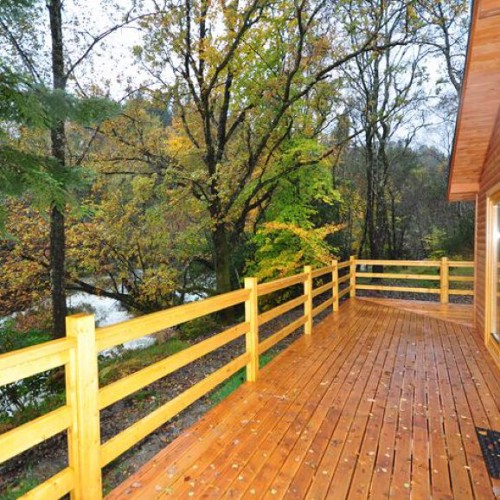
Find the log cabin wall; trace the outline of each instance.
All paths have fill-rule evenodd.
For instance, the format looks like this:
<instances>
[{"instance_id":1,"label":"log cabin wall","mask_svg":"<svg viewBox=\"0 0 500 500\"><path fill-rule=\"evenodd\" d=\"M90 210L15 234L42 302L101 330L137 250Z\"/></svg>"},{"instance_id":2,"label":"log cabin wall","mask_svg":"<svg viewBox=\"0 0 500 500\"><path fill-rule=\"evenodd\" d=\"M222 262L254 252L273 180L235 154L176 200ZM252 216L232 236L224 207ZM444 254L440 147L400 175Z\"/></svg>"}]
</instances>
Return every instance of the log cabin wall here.
<instances>
[{"instance_id":1,"label":"log cabin wall","mask_svg":"<svg viewBox=\"0 0 500 500\"><path fill-rule=\"evenodd\" d=\"M487 248L489 239L488 230L488 198L500 190L500 109L491 138L486 159L481 176L479 192L476 201L476 227L475 260L476 264L475 275L475 317L476 329L479 335L484 337L490 351L500 366L500 346L490 337L490 321L487 301L490 297L492 292L488 284L488 277L492 272L492 264L488 262Z\"/></svg>"}]
</instances>

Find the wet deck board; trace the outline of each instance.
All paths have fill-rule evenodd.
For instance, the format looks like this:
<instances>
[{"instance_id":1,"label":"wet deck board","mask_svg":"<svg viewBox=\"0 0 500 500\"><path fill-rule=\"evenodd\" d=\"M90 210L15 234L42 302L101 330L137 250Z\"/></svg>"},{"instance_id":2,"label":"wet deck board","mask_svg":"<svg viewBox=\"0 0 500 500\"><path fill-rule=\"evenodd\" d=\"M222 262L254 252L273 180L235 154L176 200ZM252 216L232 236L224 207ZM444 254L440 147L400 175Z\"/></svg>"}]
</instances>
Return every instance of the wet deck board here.
<instances>
[{"instance_id":1,"label":"wet deck board","mask_svg":"<svg viewBox=\"0 0 500 500\"><path fill-rule=\"evenodd\" d=\"M365 297L361 299L390 307L395 307L409 311L417 314L421 314L450 322L458 323L472 328L473 324L473 306L470 304L442 304L438 302L431 301L409 300Z\"/></svg>"},{"instance_id":2,"label":"wet deck board","mask_svg":"<svg viewBox=\"0 0 500 500\"><path fill-rule=\"evenodd\" d=\"M475 426L500 430L500 374L476 333L468 326L470 318L463 306L447 306L451 321L447 321L444 309L431 308L428 315L421 306L415 314L404 304L376 302L372 300L350 299L341 306L339 314L327 318L315 328L311 338L301 338L265 367L257 384L244 384L110 494L107 498L222 498L388 498L494 498L494 490L500 483L489 476L476 437Z\"/></svg>"}]
</instances>

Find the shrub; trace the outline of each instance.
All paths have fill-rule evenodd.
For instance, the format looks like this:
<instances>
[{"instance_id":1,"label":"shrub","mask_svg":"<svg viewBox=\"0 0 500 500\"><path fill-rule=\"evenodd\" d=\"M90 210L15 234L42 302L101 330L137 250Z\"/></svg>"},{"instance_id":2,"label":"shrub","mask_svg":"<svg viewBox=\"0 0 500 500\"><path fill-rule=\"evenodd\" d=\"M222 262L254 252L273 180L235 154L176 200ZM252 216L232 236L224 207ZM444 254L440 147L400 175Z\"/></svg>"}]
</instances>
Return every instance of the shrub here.
<instances>
[{"instance_id":1,"label":"shrub","mask_svg":"<svg viewBox=\"0 0 500 500\"><path fill-rule=\"evenodd\" d=\"M41 373L14 383L8 384L0 388L0 420L5 422L9 416L16 412L19 412L30 409L28 413L37 411L36 409L43 405L43 401L56 395L61 390L59 378L54 375L54 370ZM14 320L9 320L0 326L0 353L5 353L28 347L51 340L51 336L48 332L40 330L30 330L26 332L21 332L16 329Z\"/></svg>"},{"instance_id":2,"label":"shrub","mask_svg":"<svg viewBox=\"0 0 500 500\"><path fill-rule=\"evenodd\" d=\"M218 326L219 326L215 315L209 315L187 322L183 324L179 327L180 333L180 339L189 341L197 339L197 338L217 330Z\"/></svg>"}]
</instances>

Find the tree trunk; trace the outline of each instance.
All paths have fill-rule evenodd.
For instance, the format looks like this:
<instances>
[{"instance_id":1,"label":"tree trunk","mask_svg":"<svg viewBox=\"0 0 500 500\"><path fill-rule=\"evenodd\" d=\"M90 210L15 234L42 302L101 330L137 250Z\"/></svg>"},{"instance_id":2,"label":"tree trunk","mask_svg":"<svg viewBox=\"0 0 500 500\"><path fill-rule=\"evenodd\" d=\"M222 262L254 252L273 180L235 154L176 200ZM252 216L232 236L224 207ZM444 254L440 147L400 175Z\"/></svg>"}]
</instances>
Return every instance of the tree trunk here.
<instances>
[{"instance_id":1,"label":"tree trunk","mask_svg":"<svg viewBox=\"0 0 500 500\"><path fill-rule=\"evenodd\" d=\"M214 257L216 280L216 287L217 295L231 291L231 255L227 232L226 228L222 225L217 225L212 236L214 248Z\"/></svg>"},{"instance_id":2,"label":"tree trunk","mask_svg":"<svg viewBox=\"0 0 500 500\"><path fill-rule=\"evenodd\" d=\"M53 207L51 212L50 223L50 268L51 290L53 333L54 338L63 337L65 334L65 318L67 314L65 283L65 241L64 216L57 207Z\"/></svg>"},{"instance_id":3,"label":"tree trunk","mask_svg":"<svg viewBox=\"0 0 500 500\"><path fill-rule=\"evenodd\" d=\"M230 292L233 288L231 282L231 249L229 241L229 236L226 228L222 225L217 225L212 235L214 250L214 263L216 278L216 293L219 294ZM217 316L220 321L227 324L234 322L235 318L242 312L242 307L234 306L220 311Z\"/></svg>"},{"instance_id":4,"label":"tree trunk","mask_svg":"<svg viewBox=\"0 0 500 500\"><path fill-rule=\"evenodd\" d=\"M50 225L50 267L53 333L54 337L63 337L65 333L65 318L67 314L65 283L65 227L64 214L60 208L53 206L51 210ZM53 88L57 90L65 90L66 84L66 77L64 67L64 51L62 31L62 5L61 0L52 0L46 4L49 12L52 45L51 50L53 82ZM58 162L61 169L65 168L65 155L66 139L64 122L60 121L51 128L51 143L52 155Z\"/></svg>"}]
</instances>

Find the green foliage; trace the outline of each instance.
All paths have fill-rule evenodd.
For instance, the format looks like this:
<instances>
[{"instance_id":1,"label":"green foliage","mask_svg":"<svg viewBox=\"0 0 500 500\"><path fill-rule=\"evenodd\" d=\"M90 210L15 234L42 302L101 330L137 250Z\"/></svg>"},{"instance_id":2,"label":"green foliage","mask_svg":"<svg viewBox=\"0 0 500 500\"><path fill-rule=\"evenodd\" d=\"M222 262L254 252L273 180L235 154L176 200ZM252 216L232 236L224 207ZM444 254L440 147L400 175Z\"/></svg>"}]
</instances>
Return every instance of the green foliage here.
<instances>
[{"instance_id":1,"label":"green foliage","mask_svg":"<svg viewBox=\"0 0 500 500\"><path fill-rule=\"evenodd\" d=\"M22 477L17 481L15 486L9 486L7 491L3 492L0 492L0 500L15 500L21 497L40 484L41 480L38 478L31 472L30 467L26 467Z\"/></svg>"},{"instance_id":2,"label":"green foliage","mask_svg":"<svg viewBox=\"0 0 500 500\"><path fill-rule=\"evenodd\" d=\"M311 164L297 169L280 180L267 209L265 218L252 240L255 250L254 258L247 263L247 273L266 280L282 277L298 271L304 264L316 266L328 264L336 250L328 244L327 237L341 229L339 225L329 223L321 219L320 213L327 207L332 207L339 199L339 193L333 187L332 175L327 162L315 161L321 150L313 140L292 141L281 161L286 165L297 161Z\"/></svg>"},{"instance_id":3,"label":"green foliage","mask_svg":"<svg viewBox=\"0 0 500 500\"><path fill-rule=\"evenodd\" d=\"M8 384L0 388L0 423L11 423L11 414L17 415L15 420L18 424L29 420L33 415L37 416L46 410L54 408L60 404L60 399L58 395L60 388L54 370L35 375L16 383ZM15 329L14 320L7 320L0 328L0 353L5 353L39 344L51 340L51 336L48 332L37 330L30 330L26 332L21 332Z\"/></svg>"},{"instance_id":4,"label":"green foliage","mask_svg":"<svg viewBox=\"0 0 500 500\"><path fill-rule=\"evenodd\" d=\"M66 203L72 199L70 193L83 184L85 177L82 169L74 166L63 166L38 147L30 147L24 137L29 129L34 132L38 129L45 133L59 122L70 121L84 126L95 125L106 119L116 116L120 111L120 107L108 99L97 97L80 99L60 90L51 90L39 84L34 84L27 76L16 73L10 68L0 63L0 230L5 226L5 210L1 205L1 196L18 197L26 193L30 193L36 206L45 207L52 204L63 210Z\"/></svg>"},{"instance_id":5,"label":"green foliage","mask_svg":"<svg viewBox=\"0 0 500 500\"><path fill-rule=\"evenodd\" d=\"M446 198L447 184L447 158L442 152L434 148L424 146L412 147L400 141L387 143L385 150L390 165L383 194L380 199L385 221L381 226L383 237L378 249L380 253L379 258L400 259L413 259L449 257L472 258L473 252L474 205L469 203L449 203ZM363 240L367 197L367 184L364 163L364 154L361 148L353 147L345 155L341 164L337 170L339 188L343 192L347 210L340 212L340 220L346 224L345 237L341 253L344 258L359 251L359 242ZM365 241L365 256L367 250Z\"/></svg>"},{"instance_id":6,"label":"green foliage","mask_svg":"<svg viewBox=\"0 0 500 500\"><path fill-rule=\"evenodd\" d=\"M209 396L212 407L213 406L217 405L226 398L246 381L246 369L242 368L236 373L224 382L214 391ZM259 367L262 368L272 360L276 356L277 352L275 351L268 351L259 357Z\"/></svg>"},{"instance_id":7,"label":"green foliage","mask_svg":"<svg viewBox=\"0 0 500 500\"><path fill-rule=\"evenodd\" d=\"M26 79L20 75L14 72L3 64L0 64L0 116L3 120L30 125L42 126L43 122L47 115L36 95L29 89ZM0 129L0 134L5 135L5 130Z\"/></svg>"},{"instance_id":8,"label":"green foliage","mask_svg":"<svg viewBox=\"0 0 500 500\"><path fill-rule=\"evenodd\" d=\"M6 320L0 327L0 354L1 354L28 347L51 340L51 337L49 333L41 330L31 330L25 333L15 330L15 320Z\"/></svg>"},{"instance_id":9,"label":"green foliage","mask_svg":"<svg viewBox=\"0 0 500 500\"><path fill-rule=\"evenodd\" d=\"M179 327L180 331L180 338L184 340L194 340L201 336L216 330L219 326L216 315L209 315L184 323Z\"/></svg>"},{"instance_id":10,"label":"green foliage","mask_svg":"<svg viewBox=\"0 0 500 500\"><path fill-rule=\"evenodd\" d=\"M452 227L443 228L434 226L429 234L425 238L424 240L430 259L438 259L445 257L456 260L465 260L469 259L473 260L474 250L474 220L471 213L470 216L461 217L456 225Z\"/></svg>"}]
</instances>

